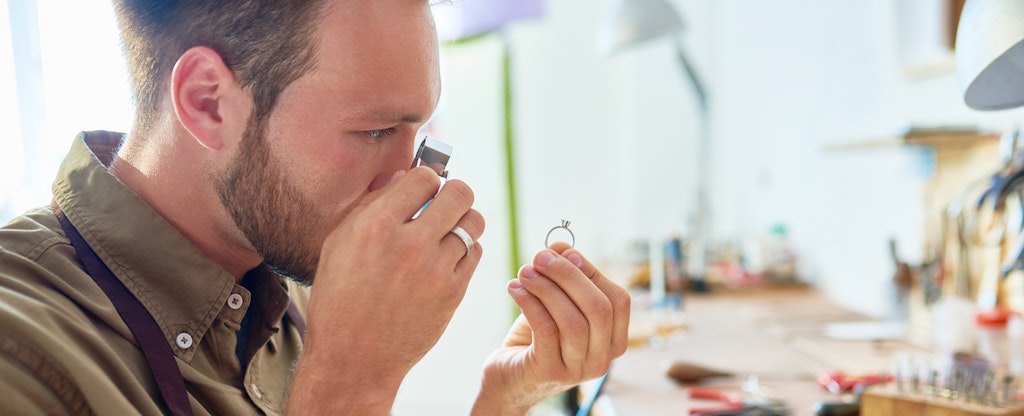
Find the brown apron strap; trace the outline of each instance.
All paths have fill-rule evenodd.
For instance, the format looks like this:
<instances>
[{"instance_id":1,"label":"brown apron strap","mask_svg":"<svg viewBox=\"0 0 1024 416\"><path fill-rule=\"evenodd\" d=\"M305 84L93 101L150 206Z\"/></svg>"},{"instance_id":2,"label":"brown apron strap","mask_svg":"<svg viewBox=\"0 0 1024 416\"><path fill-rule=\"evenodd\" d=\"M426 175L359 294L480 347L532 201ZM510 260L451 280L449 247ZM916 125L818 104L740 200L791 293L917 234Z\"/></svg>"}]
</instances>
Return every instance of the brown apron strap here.
<instances>
[{"instance_id":1,"label":"brown apron strap","mask_svg":"<svg viewBox=\"0 0 1024 416\"><path fill-rule=\"evenodd\" d=\"M160 393L170 413L175 416L189 416L193 414L188 398L184 381L169 345L160 328L152 316L141 303L110 270L92 249L62 211L55 201L52 207L61 225L88 273L111 301L121 317L136 338L150 368Z\"/></svg>"}]
</instances>

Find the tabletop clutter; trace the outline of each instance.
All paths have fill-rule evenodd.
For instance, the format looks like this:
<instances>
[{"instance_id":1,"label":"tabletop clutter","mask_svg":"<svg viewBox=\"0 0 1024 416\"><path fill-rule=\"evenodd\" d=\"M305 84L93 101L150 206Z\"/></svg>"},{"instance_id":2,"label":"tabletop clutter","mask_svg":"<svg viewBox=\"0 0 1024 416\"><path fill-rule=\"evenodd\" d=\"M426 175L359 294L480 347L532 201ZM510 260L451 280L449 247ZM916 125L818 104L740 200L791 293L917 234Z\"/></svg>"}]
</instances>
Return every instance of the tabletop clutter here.
<instances>
[{"instance_id":1,"label":"tabletop clutter","mask_svg":"<svg viewBox=\"0 0 1024 416\"><path fill-rule=\"evenodd\" d=\"M930 354L919 357L902 357L894 366L895 383L875 390L871 400L884 402L892 410L927 409L935 407L958 414L1024 414L1020 380L1024 375L1024 270L1024 155L1019 142L1019 131L1011 130L1001 136L1002 163L989 174L976 179L944 208L938 243L931 260L913 269L913 278L896 285L918 285L920 304L908 306L930 316Z\"/></svg>"},{"instance_id":2,"label":"tabletop clutter","mask_svg":"<svg viewBox=\"0 0 1024 416\"><path fill-rule=\"evenodd\" d=\"M937 239L920 264L910 265L897 255L896 241L889 241L894 266L892 282L906 310L927 315L929 335L922 354L896 354L888 369L864 368L862 374L822 373L817 383L820 388L848 394L832 403L820 403L815 415L861 414L866 415L1024 415L1024 253L1024 148L1018 140L1019 131L1009 131L1000 138L1003 160L988 175L978 178L943 208ZM753 249L723 245L707 256L708 262L699 275L688 274L686 240L676 237L638 243L634 251L638 260L630 284L635 290L650 289L633 301L646 304L646 322L638 326L638 335L631 338L631 348L661 343L675 331L687 331L686 296L694 292L714 292L716 287L741 288L800 284L796 264L798 257L785 240L785 227L780 225ZM745 400L701 389L702 380L731 375L715 368L702 366L697 356L693 362L676 362L662 375L694 389L691 393L718 401L723 406L691 409L691 414L723 415L728 414L795 414L780 401L765 402L751 407L748 393Z\"/></svg>"}]
</instances>

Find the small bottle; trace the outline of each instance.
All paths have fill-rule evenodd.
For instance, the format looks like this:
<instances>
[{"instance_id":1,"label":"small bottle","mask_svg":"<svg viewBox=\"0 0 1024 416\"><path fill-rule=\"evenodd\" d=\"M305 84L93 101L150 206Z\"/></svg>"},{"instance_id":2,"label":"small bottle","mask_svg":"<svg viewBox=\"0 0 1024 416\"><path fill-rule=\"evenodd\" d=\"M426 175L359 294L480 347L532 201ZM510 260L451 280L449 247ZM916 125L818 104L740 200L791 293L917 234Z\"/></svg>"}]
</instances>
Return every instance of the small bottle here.
<instances>
[{"instance_id":1,"label":"small bottle","mask_svg":"<svg viewBox=\"0 0 1024 416\"><path fill-rule=\"evenodd\" d=\"M976 351L979 356L989 362L992 369L998 372L1006 372L1010 363L1010 343L1007 329L1010 313L1004 309L997 308L975 314L976 331Z\"/></svg>"},{"instance_id":2,"label":"small bottle","mask_svg":"<svg viewBox=\"0 0 1024 416\"><path fill-rule=\"evenodd\" d=\"M1009 361L1008 365L1010 373L1016 380L1020 380L1024 375L1024 318L1018 313L1012 313L1008 319L1007 326L1007 330L1009 353Z\"/></svg>"}]
</instances>

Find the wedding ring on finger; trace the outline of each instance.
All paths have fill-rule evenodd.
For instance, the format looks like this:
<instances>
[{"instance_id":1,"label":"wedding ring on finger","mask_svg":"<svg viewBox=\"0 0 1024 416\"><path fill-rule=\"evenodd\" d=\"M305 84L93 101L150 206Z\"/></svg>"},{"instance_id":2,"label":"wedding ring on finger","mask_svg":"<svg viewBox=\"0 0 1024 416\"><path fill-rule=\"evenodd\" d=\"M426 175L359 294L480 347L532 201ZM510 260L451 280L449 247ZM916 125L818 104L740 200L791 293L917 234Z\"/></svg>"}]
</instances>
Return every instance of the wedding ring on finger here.
<instances>
[{"instance_id":1,"label":"wedding ring on finger","mask_svg":"<svg viewBox=\"0 0 1024 416\"><path fill-rule=\"evenodd\" d=\"M563 229L569 233L570 240L569 243L571 247L574 247L575 239L574 233L569 229L570 221L564 219L561 221L561 225L554 227L550 229L546 236L545 241L545 247L551 247L550 240L552 235L556 230Z\"/></svg>"},{"instance_id":2,"label":"wedding ring on finger","mask_svg":"<svg viewBox=\"0 0 1024 416\"><path fill-rule=\"evenodd\" d=\"M459 226L455 226L450 232L460 238L464 244L466 249L466 252L463 257L470 254L473 249L475 245L475 242L466 230Z\"/></svg>"}]
</instances>

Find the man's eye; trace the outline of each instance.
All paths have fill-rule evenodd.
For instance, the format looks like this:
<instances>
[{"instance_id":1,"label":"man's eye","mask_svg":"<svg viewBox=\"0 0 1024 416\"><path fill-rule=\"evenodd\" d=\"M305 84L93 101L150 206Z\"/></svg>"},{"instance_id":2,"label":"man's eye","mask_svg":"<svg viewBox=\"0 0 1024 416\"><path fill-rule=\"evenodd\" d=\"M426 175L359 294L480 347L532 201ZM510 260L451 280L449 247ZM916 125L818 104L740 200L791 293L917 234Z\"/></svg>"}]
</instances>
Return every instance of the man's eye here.
<instances>
[{"instance_id":1,"label":"man's eye","mask_svg":"<svg viewBox=\"0 0 1024 416\"><path fill-rule=\"evenodd\" d=\"M375 140L379 140L385 137L393 135L397 133L397 129L392 127L392 128L383 129L379 130L370 130L365 132L371 139Z\"/></svg>"}]
</instances>

